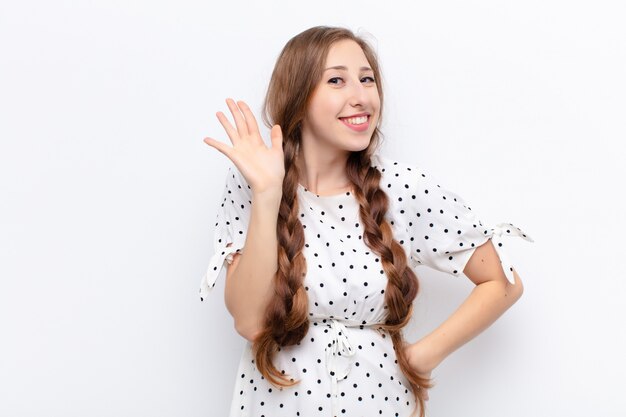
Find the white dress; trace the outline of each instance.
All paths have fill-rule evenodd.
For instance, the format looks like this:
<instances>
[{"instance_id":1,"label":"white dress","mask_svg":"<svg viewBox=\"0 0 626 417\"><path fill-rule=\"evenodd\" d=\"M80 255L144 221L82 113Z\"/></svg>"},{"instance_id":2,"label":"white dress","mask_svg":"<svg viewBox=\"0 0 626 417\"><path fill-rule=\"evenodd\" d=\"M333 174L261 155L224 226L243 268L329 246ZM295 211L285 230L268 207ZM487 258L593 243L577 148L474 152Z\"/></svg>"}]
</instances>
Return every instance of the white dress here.
<instances>
[{"instance_id":1,"label":"white dress","mask_svg":"<svg viewBox=\"0 0 626 417\"><path fill-rule=\"evenodd\" d=\"M410 415L415 405L412 392L398 365L390 336L376 325L384 322L386 310L384 296L387 280L379 259L363 242L357 202L350 192L329 196L318 196L300 185L298 191L300 220L304 226L305 240L304 254L307 260L307 272L304 283L309 299L309 314L311 322L308 333L299 344L282 348L275 357L276 368L301 381L293 387L276 389L265 380L255 366L250 342L246 343L240 362L230 410L230 417L268 417L371 416L376 415L406 417ZM512 268L502 250L502 236L519 236L532 242L531 238L510 223L501 223L494 227L485 227L459 195L439 186L438 181L416 166L394 161L380 155L374 155L372 163L382 174L380 186L389 195L390 205L386 217L392 226L395 239L404 246L411 268L423 265L457 276L462 273L475 248L491 238L500 257L507 278L513 283ZM234 165L230 166L217 218L214 244L215 253L201 282L200 296L203 301L220 276L225 276L225 261L232 263L232 254L243 250L250 216L252 190Z\"/></svg>"}]
</instances>

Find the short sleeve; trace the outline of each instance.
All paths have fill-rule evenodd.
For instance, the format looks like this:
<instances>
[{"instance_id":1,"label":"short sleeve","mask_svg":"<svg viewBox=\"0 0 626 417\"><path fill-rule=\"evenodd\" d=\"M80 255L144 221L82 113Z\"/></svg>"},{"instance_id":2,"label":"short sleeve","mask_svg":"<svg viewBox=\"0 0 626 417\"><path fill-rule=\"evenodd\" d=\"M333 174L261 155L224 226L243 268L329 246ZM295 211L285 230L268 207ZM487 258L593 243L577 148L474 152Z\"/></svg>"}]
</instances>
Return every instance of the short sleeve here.
<instances>
[{"instance_id":1,"label":"short sleeve","mask_svg":"<svg viewBox=\"0 0 626 417\"><path fill-rule=\"evenodd\" d=\"M251 203L252 195L251 190L245 179L235 166L231 165L228 170L223 193L217 212L214 234L214 253L210 260L206 273L202 276L200 286L200 300L204 300L219 278L225 275L225 261L232 264L234 252L241 253L245 243L251 211Z\"/></svg>"},{"instance_id":2,"label":"short sleeve","mask_svg":"<svg viewBox=\"0 0 626 417\"><path fill-rule=\"evenodd\" d=\"M502 236L518 236L532 243L532 238L511 223L499 223L495 226L486 225L462 197L451 190L441 186L438 179L418 168L412 168L413 179L408 186L412 188L405 207L409 209L407 226L411 244L411 259L413 266L423 265L456 276L461 274L475 249L491 238L500 259L505 274L510 282L514 283L513 268L504 252Z\"/></svg>"}]
</instances>

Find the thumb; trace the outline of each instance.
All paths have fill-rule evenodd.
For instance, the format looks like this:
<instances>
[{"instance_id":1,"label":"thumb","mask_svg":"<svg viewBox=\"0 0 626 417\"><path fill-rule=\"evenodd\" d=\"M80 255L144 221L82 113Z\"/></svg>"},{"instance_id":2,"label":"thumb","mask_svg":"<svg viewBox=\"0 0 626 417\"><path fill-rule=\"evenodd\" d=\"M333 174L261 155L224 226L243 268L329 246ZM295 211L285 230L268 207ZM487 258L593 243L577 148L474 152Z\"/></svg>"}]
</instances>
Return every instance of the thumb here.
<instances>
[{"instance_id":1,"label":"thumb","mask_svg":"<svg viewBox=\"0 0 626 417\"><path fill-rule=\"evenodd\" d=\"M282 130L280 126L276 124L272 128L270 133L272 145L272 147L277 147L281 149L282 151L282 142L283 138L282 134Z\"/></svg>"}]
</instances>

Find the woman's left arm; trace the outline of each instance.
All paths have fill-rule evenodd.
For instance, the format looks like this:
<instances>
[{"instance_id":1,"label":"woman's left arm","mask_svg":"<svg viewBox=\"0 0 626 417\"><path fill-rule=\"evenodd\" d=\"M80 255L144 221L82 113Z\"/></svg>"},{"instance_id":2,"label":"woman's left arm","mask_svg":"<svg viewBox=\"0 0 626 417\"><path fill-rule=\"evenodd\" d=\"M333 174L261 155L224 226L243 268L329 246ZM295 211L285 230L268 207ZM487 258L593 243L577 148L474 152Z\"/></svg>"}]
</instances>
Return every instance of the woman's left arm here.
<instances>
[{"instance_id":1,"label":"woman's left arm","mask_svg":"<svg viewBox=\"0 0 626 417\"><path fill-rule=\"evenodd\" d=\"M490 238L486 243L476 248L466 265L463 272L476 286L467 298L451 316L432 332L415 343L406 345L409 362L418 373L428 374L450 354L475 337L488 327L522 296L523 290L522 282L516 271L512 270L516 284L511 284L506 278L500 260Z\"/></svg>"}]
</instances>

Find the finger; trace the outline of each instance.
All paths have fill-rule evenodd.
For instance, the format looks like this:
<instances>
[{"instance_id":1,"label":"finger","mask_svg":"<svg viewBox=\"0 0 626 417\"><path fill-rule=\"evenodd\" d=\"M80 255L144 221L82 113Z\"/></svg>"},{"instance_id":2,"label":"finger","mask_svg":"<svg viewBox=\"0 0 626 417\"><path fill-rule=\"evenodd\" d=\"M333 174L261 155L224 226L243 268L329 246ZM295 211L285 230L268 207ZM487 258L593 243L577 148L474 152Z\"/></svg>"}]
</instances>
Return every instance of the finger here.
<instances>
[{"instance_id":1,"label":"finger","mask_svg":"<svg viewBox=\"0 0 626 417\"><path fill-rule=\"evenodd\" d=\"M221 142L209 137L205 137L203 140L205 143L213 147L223 154L227 156L228 158L232 160L230 156L230 151L232 148Z\"/></svg>"},{"instance_id":2,"label":"finger","mask_svg":"<svg viewBox=\"0 0 626 417\"><path fill-rule=\"evenodd\" d=\"M221 112L217 112L216 115L221 125L222 125L230 139L233 144L240 138L238 133L237 131L231 124L225 115Z\"/></svg>"},{"instance_id":3,"label":"finger","mask_svg":"<svg viewBox=\"0 0 626 417\"><path fill-rule=\"evenodd\" d=\"M274 125L272 128L270 133L272 148L276 147L278 149L282 150L283 140L281 127L278 125Z\"/></svg>"},{"instance_id":4,"label":"finger","mask_svg":"<svg viewBox=\"0 0 626 417\"><path fill-rule=\"evenodd\" d=\"M233 99L229 98L225 100L234 118L236 127L240 137L245 136L249 134L245 120L245 119L241 111Z\"/></svg>"},{"instance_id":5,"label":"finger","mask_svg":"<svg viewBox=\"0 0 626 417\"><path fill-rule=\"evenodd\" d=\"M241 109L245 118L247 126L248 132L251 134L257 134L260 138L258 125L254 116L251 110L247 104L243 101L238 101L237 103Z\"/></svg>"}]
</instances>

